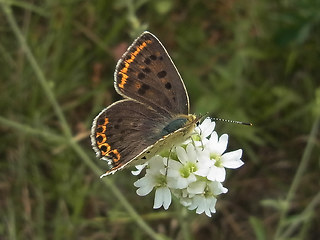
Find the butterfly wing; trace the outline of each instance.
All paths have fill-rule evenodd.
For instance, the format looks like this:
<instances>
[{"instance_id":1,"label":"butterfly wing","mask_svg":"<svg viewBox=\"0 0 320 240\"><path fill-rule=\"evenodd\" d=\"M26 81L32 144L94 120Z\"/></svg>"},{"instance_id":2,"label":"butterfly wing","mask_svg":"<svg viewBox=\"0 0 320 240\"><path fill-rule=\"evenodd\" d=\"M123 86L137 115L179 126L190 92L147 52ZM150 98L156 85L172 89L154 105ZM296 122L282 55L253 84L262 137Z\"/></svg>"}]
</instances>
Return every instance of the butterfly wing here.
<instances>
[{"instance_id":1,"label":"butterfly wing","mask_svg":"<svg viewBox=\"0 0 320 240\"><path fill-rule=\"evenodd\" d=\"M147 148L151 146L165 135L167 134L162 131L169 124L169 120L151 108L149 108L145 105L135 101L126 99L115 103L103 110L94 120L91 132L91 141L98 158L107 161L110 169L108 172L112 172L126 165Z\"/></svg>"},{"instance_id":2,"label":"butterfly wing","mask_svg":"<svg viewBox=\"0 0 320 240\"><path fill-rule=\"evenodd\" d=\"M130 98L146 104L165 116L170 116L178 114L183 114L187 115L189 112L189 101L187 92L184 84L175 66L163 45L161 43L155 36L148 32L144 32L140 37L136 39L119 61L116 68L115 75L115 88L119 94L126 98Z\"/></svg>"}]
</instances>

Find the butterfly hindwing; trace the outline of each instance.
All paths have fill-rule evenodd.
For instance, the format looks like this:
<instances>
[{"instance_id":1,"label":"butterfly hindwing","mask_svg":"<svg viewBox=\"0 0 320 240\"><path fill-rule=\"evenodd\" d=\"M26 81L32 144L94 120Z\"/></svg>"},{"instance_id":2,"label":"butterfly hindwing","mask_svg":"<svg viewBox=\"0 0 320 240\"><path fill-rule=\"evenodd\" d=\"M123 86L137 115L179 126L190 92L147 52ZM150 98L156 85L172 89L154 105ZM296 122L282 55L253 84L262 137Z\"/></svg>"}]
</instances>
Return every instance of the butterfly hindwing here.
<instances>
[{"instance_id":1,"label":"butterfly hindwing","mask_svg":"<svg viewBox=\"0 0 320 240\"><path fill-rule=\"evenodd\" d=\"M109 162L111 169L116 169L126 164L140 154L144 150L163 137L163 129L169 124L170 120L147 106L138 102L130 100L122 100L111 105L99 114L94 121L92 129L91 138L92 144L96 152L98 157Z\"/></svg>"}]
</instances>

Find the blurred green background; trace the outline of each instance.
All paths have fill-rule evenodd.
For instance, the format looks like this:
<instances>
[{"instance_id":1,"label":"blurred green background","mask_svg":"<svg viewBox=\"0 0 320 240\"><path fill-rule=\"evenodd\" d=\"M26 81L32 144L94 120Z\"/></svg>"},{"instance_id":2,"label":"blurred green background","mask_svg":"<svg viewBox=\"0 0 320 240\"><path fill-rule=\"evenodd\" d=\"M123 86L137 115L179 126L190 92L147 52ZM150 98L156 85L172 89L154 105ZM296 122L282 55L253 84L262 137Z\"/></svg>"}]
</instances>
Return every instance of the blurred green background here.
<instances>
[{"instance_id":1,"label":"blurred green background","mask_svg":"<svg viewBox=\"0 0 320 240\"><path fill-rule=\"evenodd\" d=\"M12 1L0 0L0 132L1 136L0 155L0 239L212 239L320 239L320 156L319 145L320 75L320 2L304 0L281 1L227 0L223 1L199 0L178 1L82 0ZM245 165L228 173L224 186L230 191L219 197L216 214L211 218L187 210L175 200L168 210L153 210L153 194L142 198L137 195L133 183L137 179L128 169L100 181L99 176L106 167L96 159L89 140L89 131L93 119L101 109L120 98L113 89L113 74L116 62L133 40L145 30L154 33L166 47L185 81L190 97L192 113L208 113L212 116L254 123L253 127L217 122L216 131L229 134L229 151L242 148Z\"/></svg>"}]
</instances>

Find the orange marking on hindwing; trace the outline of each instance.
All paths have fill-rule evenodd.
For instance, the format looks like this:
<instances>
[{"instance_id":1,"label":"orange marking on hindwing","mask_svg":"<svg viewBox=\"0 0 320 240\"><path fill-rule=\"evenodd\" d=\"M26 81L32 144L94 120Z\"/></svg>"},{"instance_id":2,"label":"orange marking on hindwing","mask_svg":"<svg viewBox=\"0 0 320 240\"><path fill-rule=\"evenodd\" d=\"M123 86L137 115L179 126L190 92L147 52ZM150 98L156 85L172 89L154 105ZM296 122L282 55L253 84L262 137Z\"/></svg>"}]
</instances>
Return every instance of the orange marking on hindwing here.
<instances>
[{"instance_id":1,"label":"orange marking on hindwing","mask_svg":"<svg viewBox=\"0 0 320 240\"><path fill-rule=\"evenodd\" d=\"M102 129L103 130L99 133L105 133L106 129L106 125L100 125L97 127Z\"/></svg>"},{"instance_id":2,"label":"orange marking on hindwing","mask_svg":"<svg viewBox=\"0 0 320 240\"><path fill-rule=\"evenodd\" d=\"M107 126L105 126L109 123L109 119L107 118L105 118L104 121L104 123L100 124L98 124L97 129L100 128L103 130L100 132L97 131L96 134L96 139L101 136L102 138L102 140L101 141L97 141L97 144L99 148L100 148L99 144L100 145L106 142L107 138L105 133L106 131Z\"/></svg>"},{"instance_id":3,"label":"orange marking on hindwing","mask_svg":"<svg viewBox=\"0 0 320 240\"><path fill-rule=\"evenodd\" d=\"M103 133L98 133L97 131L96 136L96 140L100 135L102 138L102 140L101 141L97 141L97 145L100 145L106 142L107 139L105 134Z\"/></svg>"},{"instance_id":4,"label":"orange marking on hindwing","mask_svg":"<svg viewBox=\"0 0 320 240\"><path fill-rule=\"evenodd\" d=\"M111 145L108 143L107 142L107 138L106 133L107 129L107 125L109 122L109 118L105 117L107 118L104 118L104 122L102 124L98 124L96 129L100 128L103 130L100 132L96 131L96 141L97 146L101 152L102 155L105 156L112 158L114 162L118 162L119 161L121 157L119 151L116 149L112 149ZM99 138L97 137L102 137L102 140L100 141L97 140Z\"/></svg>"},{"instance_id":5,"label":"orange marking on hindwing","mask_svg":"<svg viewBox=\"0 0 320 240\"><path fill-rule=\"evenodd\" d=\"M114 162L117 162L121 159L120 154L117 149L115 149L111 151L115 156L116 157L113 157Z\"/></svg>"},{"instance_id":6,"label":"orange marking on hindwing","mask_svg":"<svg viewBox=\"0 0 320 240\"><path fill-rule=\"evenodd\" d=\"M130 59L126 60L124 60L124 65L125 65L119 72L122 76L119 84L118 85L119 87L123 89L125 84L126 84L128 77L127 73L131 63L133 62L136 57L148 44L152 43L152 41L151 40L147 40L144 42L136 48L136 50L130 54Z\"/></svg>"},{"instance_id":7,"label":"orange marking on hindwing","mask_svg":"<svg viewBox=\"0 0 320 240\"><path fill-rule=\"evenodd\" d=\"M140 89L141 87L141 83L137 82L135 84L136 89Z\"/></svg>"},{"instance_id":8,"label":"orange marking on hindwing","mask_svg":"<svg viewBox=\"0 0 320 240\"><path fill-rule=\"evenodd\" d=\"M98 127L106 126L109 122L109 118L105 117L104 120L105 121L101 124L98 124Z\"/></svg>"},{"instance_id":9,"label":"orange marking on hindwing","mask_svg":"<svg viewBox=\"0 0 320 240\"><path fill-rule=\"evenodd\" d=\"M107 143L103 143L99 145L98 146L102 154L102 155L106 156L104 155L108 155L108 154L111 150L111 146ZM104 147L106 147L106 150L105 151L101 149Z\"/></svg>"}]
</instances>

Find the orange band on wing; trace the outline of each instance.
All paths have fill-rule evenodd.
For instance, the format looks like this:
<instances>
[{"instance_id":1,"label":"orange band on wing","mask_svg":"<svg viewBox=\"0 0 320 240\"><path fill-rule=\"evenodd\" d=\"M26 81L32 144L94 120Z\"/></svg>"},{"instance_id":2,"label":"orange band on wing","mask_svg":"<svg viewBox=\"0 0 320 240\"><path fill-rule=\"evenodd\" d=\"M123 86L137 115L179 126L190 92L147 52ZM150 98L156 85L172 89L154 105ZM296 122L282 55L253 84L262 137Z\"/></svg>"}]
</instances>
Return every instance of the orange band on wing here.
<instances>
[{"instance_id":1,"label":"orange band on wing","mask_svg":"<svg viewBox=\"0 0 320 240\"><path fill-rule=\"evenodd\" d=\"M96 142L97 146L100 150L102 155L105 156L109 157L114 161L112 162L117 162L119 161L121 157L119 151L116 149L112 149L112 145L111 147L109 143L107 143L107 138L106 133L107 129L107 125L109 122L109 118L105 117L104 120L105 121L101 124L98 124L96 129L99 129L99 131L96 131ZM100 141L97 139L101 139Z\"/></svg>"},{"instance_id":2,"label":"orange band on wing","mask_svg":"<svg viewBox=\"0 0 320 240\"><path fill-rule=\"evenodd\" d=\"M119 153L117 149L115 149L111 151L115 156L113 159L114 162L118 162L120 159L121 158Z\"/></svg>"},{"instance_id":3,"label":"orange band on wing","mask_svg":"<svg viewBox=\"0 0 320 240\"><path fill-rule=\"evenodd\" d=\"M124 60L124 65L125 65L119 72L122 76L122 77L118 86L123 89L125 84L126 84L128 77L128 75L126 74L130 65L134 60L136 57L141 51L143 49L149 44L153 41L150 40L147 40L137 47L135 51L130 54L130 59L126 60Z\"/></svg>"}]
</instances>

